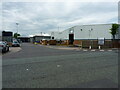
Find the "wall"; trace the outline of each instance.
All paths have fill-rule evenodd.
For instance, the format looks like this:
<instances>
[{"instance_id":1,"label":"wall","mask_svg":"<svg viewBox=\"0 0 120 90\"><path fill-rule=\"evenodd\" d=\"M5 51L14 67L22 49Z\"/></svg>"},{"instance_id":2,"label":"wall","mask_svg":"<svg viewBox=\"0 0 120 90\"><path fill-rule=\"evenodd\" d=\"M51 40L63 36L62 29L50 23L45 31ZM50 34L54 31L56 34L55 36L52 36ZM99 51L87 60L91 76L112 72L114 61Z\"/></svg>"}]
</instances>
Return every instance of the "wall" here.
<instances>
[{"instance_id":1,"label":"wall","mask_svg":"<svg viewBox=\"0 0 120 90\"><path fill-rule=\"evenodd\" d=\"M3 41L12 42L13 41L13 37L11 36L3 36L2 39Z\"/></svg>"},{"instance_id":2,"label":"wall","mask_svg":"<svg viewBox=\"0 0 120 90\"><path fill-rule=\"evenodd\" d=\"M30 42L33 43L34 42L33 37L30 37Z\"/></svg>"},{"instance_id":3,"label":"wall","mask_svg":"<svg viewBox=\"0 0 120 90\"><path fill-rule=\"evenodd\" d=\"M110 33L110 29L112 26L112 24L100 24L102 25L99 24L97 25L88 25L76 26L74 29L75 39L96 39L100 38L111 39L111 37L112 37ZM82 28L82 32L81 30Z\"/></svg>"},{"instance_id":4,"label":"wall","mask_svg":"<svg viewBox=\"0 0 120 90\"><path fill-rule=\"evenodd\" d=\"M3 41L12 42L13 32L10 32L2 31L2 39Z\"/></svg>"},{"instance_id":5,"label":"wall","mask_svg":"<svg viewBox=\"0 0 120 90\"><path fill-rule=\"evenodd\" d=\"M112 34L111 36L110 29L112 28L112 24L96 24L94 25L81 25L75 26L66 30L65 30L61 32L54 32L54 36L53 34L55 40L61 40L59 39L64 40L69 40L69 30L72 30L70 29L74 30L74 45L81 45L81 43L83 47L87 47L87 49L90 45L90 40L92 40L92 47L94 48L98 48L98 41L96 41L100 38L105 38L105 45L101 47L106 48L114 47L115 48L120 47L120 42L119 40L113 43L111 40L112 38ZM117 34L116 37L118 37Z\"/></svg>"},{"instance_id":6,"label":"wall","mask_svg":"<svg viewBox=\"0 0 120 90\"><path fill-rule=\"evenodd\" d=\"M19 41L26 42L30 42L30 37L19 37L17 38L21 40Z\"/></svg>"},{"instance_id":7,"label":"wall","mask_svg":"<svg viewBox=\"0 0 120 90\"><path fill-rule=\"evenodd\" d=\"M31 41L41 41L42 39L49 40L51 39L51 36L33 36L35 37L31 38Z\"/></svg>"},{"instance_id":8,"label":"wall","mask_svg":"<svg viewBox=\"0 0 120 90\"><path fill-rule=\"evenodd\" d=\"M96 24L94 25L80 25L72 27L72 28L74 31L74 39L77 40L92 39L96 39L100 38L111 39L112 37L112 35L110 33L110 29L112 26L112 24ZM54 39L59 40L60 39L64 40L68 40L69 38L69 31L71 28L68 29L61 32L54 32ZM90 33L91 28L92 30Z\"/></svg>"},{"instance_id":9,"label":"wall","mask_svg":"<svg viewBox=\"0 0 120 90\"><path fill-rule=\"evenodd\" d=\"M111 40L105 40L105 41L104 45L100 45L98 44L98 40L75 40L74 43L75 46L82 46L84 48L89 48L90 45L93 49L98 49L99 45L100 46L103 48L112 48L113 47L112 42Z\"/></svg>"}]
</instances>

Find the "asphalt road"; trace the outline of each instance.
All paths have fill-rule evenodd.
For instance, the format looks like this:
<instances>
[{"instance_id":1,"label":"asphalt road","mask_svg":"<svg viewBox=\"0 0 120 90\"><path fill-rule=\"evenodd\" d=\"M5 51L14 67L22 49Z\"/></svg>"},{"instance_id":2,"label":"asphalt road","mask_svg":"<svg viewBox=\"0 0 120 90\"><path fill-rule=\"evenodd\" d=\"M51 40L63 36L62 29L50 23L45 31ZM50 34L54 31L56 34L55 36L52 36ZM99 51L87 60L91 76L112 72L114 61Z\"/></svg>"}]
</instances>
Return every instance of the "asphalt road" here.
<instances>
[{"instance_id":1,"label":"asphalt road","mask_svg":"<svg viewBox=\"0 0 120 90\"><path fill-rule=\"evenodd\" d=\"M3 88L117 88L118 86L118 53L115 51L109 51L111 52L106 51L102 52L98 51L92 52L88 52L72 50L61 50L50 48L43 46L39 45L35 45L27 43L23 43L21 49L22 47L22 50L18 52L14 53L10 53L3 55L2 77L3 81L2 82Z\"/></svg>"}]
</instances>

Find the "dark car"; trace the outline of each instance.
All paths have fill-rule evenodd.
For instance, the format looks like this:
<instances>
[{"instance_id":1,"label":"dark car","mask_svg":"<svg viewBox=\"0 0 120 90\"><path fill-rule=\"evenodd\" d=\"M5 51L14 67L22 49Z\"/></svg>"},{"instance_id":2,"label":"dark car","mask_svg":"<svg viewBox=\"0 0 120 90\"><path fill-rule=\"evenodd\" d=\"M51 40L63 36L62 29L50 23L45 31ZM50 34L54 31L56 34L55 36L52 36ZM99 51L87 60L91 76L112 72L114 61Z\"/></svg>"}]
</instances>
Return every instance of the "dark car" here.
<instances>
[{"instance_id":1,"label":"dark car","mask_svg":"<svg viewBox=\"0 0 120 90\"><path fill-rule=\"evenodd\" d=\"M0 41L0 50L3 54L3 52L8 52L9 50L9 44L8 46L7 42L3 41Z\"/></svg>"}]
</instances>

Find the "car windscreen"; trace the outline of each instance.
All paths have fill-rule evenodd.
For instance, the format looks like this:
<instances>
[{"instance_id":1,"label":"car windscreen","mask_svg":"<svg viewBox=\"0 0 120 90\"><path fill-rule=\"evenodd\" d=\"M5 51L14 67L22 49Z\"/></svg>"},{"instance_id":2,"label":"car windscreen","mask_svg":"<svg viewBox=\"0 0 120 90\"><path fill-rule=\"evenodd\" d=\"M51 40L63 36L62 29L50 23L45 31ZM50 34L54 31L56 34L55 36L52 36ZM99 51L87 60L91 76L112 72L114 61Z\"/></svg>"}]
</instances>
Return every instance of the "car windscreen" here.
<instances>
[{"instance_id":1,"label":"car windscreen","mask_svg":"<svg viewBox=\"0 0 120 90\"><path fill-rule=\"evenodd\" d=\"M0 44L4 44L5 43L0 41Z\"/></svg>"},{"instance_id":2,"label":"car windscreen","mask_svg":"<svg viewBox=\"0 0 120 90\"><path fill-rule=\"evenodd\" d=\"M19 43L16 41L12 42L15 43Z\"/></svg>"}]
</instances>

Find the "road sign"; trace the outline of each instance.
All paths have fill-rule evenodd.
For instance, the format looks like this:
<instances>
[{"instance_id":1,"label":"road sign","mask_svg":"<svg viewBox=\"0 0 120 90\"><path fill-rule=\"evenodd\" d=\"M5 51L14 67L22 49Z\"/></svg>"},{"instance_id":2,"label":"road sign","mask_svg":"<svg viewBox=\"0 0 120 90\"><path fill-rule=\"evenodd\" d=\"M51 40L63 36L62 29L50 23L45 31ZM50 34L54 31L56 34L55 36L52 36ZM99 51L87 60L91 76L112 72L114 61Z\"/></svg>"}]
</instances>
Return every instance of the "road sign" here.
<instances>
[{"instance_id":1,"label":"road sign","mask_svg":"<svg viewBox=\"0 0 120 90\"><path fill-rule=\"evenodd\" d=\"M106 38L99 38L98 41L99 46L100 45L104 45L105 39Z\"/></svg>"}]
</instances>

